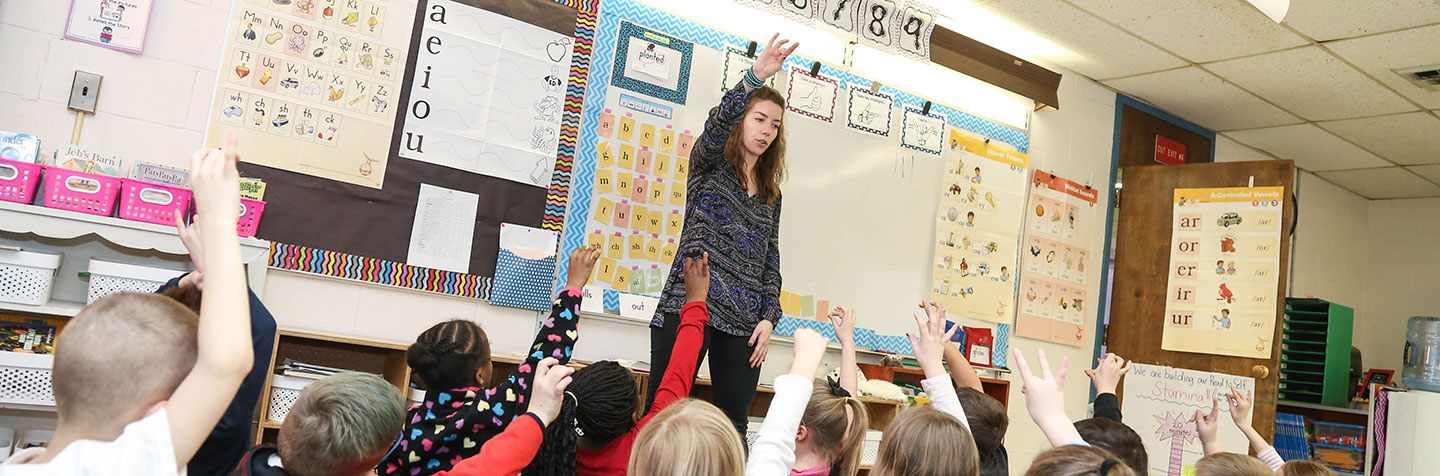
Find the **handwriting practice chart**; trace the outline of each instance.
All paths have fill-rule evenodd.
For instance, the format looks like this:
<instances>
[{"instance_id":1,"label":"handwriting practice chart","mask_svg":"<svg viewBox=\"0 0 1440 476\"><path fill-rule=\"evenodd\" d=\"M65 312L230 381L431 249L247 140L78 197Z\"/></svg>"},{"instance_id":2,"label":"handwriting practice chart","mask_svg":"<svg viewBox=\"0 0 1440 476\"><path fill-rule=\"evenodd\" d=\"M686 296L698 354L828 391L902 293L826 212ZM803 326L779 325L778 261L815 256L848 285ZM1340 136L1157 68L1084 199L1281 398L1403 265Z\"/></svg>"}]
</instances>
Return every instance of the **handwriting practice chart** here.
<instances>
[{"instance_id":1,"label":"handwriting practice chart","mask_svg":"<svg viewBox=\"0 0 1440 476\"><path fill-rule=\"evenodd\" d=\"M397 152L398 156L544 188L549 186L556 158L568 67L571 62L572 38L496 13L447 0L437 0L427 7L404 126Z\"/></svg>"},{"instance_id":2,"label":"handwriting practice chart","mask_svg":"<svg viewBox=\"0 0 1440 476\"><path fill-rule=\"evenodd\" d=\"M661 292L677 252L684 221L690 153L697 136L691 130L677 130L670 124L661 124L632 112L617 112L608 109L600 115L596 156L594 199L586 240L588 244L605 250L596 268L596 282L622 292L653 295Z\"/></svg>"},{"instance_id":3,"label":"handwriting practice chart","mask_svg":"<svg viewBox=\"0 0 1440 476\"><path fill-rule=\"evenodd\" d=\"M1014 316L1014 301L1020 228L1020 210L1023 206L1027 159L1025 155L995 147L950 128L950 141L944 152L945 167L936 223L937 242L935 247L932 299L946 306L949 313L989 322L1010 323Z\"/></svg>"},{"instance_id":4,"label":"handwriting practice chart","mask_svg":"<svg viewBox=\"0 0 1440 476\"><path fill-rule=\"evenodd\" d=\"M1022 274L1019 293L1019 311L1016 324L1016 335L1074 346L1082 345L1086 317L1093 309L1086 296L1086 275L1092 268L1091 230L1096 226L1098 190L1038 169L1033 172L1029 201L1025 211L1026 235L1022 243Z\"/></svg>"},{"instance_id":5,"label":"handwriting practice chart","mask_svg":"<svg viewBox=\"0 0 1440 476\"><path fill-rule=\"evenodd\" d=\"M1176 189L1174 193L1174 218L1167 301L1162 349L1167 350L1267 359L1272 354L1277 305L1281 224L1284 200L1283 187Z\"/></svg>"},{"instance_id":6,"label":"handwriting practice chart","mask_svg":"<svg viewBox=\"0 0 1440 476\"><path fill-rule=\"evenodd\" d=\"M416 2L403 0L244 0L235 7L208 130L207 147L219 146L230 131L238 131L247 151L243 160L265 166L378 189L383 185L395 112L392 104L398 99Z\"/></svg>"}]
</instances>

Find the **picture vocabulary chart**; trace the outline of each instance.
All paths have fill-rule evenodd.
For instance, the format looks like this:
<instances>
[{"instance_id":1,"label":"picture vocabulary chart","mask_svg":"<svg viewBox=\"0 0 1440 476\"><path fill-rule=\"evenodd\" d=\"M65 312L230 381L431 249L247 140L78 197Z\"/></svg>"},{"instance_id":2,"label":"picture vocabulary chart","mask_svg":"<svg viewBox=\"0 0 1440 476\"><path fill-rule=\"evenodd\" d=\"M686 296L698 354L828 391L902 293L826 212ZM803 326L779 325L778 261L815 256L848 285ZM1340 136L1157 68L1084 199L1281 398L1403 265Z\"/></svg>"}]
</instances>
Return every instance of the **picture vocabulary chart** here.
<instances>
[{"instance_id":1,"label":"picture vocabulary chart","mask_svg":"<svg viewBox=\"0 0 1440 476\"><path fill-rule=\"evenodd\" d=\"M1020 336L1080 347L1084 336L1085 317L1092 307L1087 301L1086 273L1091 269L1091 227L1097 226L1097 212L1098 190L1038 169L1033 173L1025 223L1026 236L1022 244L1022 271L1016 333Z\"/></svg>"},{"instance_id":2,"label":"picture vocabulary chart","mask_svg":"<svg viewBox=\"0 0 1440 476\"><path fill-rule=\"evenodd\" d=\"M1267 359L1272 354L1277 305L1281 224L1284 199L1283 187L1176 189L1174 195L1174 223L1164 332L1162 346L1165 350Z\"/></svg>"},{"instance_id":3,"label":"picture vocabulary chart","mask_svg":"<svg viewBox=\"0 0 1440 476\"><path fill-rule=\"evenodd\" d=\"M231 131L238 131L246 148L245 161L284 170L374 188L383 185L395 116L392 105L398 98L415 9L415 1L321 0L296 0L290 1L242 0L234 11L208 127L207 147L218 147Z\"/></svg>"},{"instance_id":4,"label":"picture vocabulary chart","mask_svg":"<svg viewBox=\"0 0 1440 476\"><path fill-rule=\"evenodd\" d=\"M944 147L945 168L937 214L932 300L945 305L949 313L990 322L1009 323L1013 320L1021 210L1023 206L1027 161L1026 155L994 147L951 128L948 147Z\"/></svg>"},{"instance_id":5,"label":"picture vocabulary chart","mask_svg":"<svg viewBox=\"0 0 1440 476\"><path fill-rule=\"evenodd\" d=\"M1133 363L1123 388L1124 422L1138 433L1147 449L1149 459L1148 468L1136 468L1137 473L1155 476L1178 476L1194 474L1194 464L1205 454L1193 419L1196 410L1211 411L1217 398L1222 400L1218 406L1220 412L1218 437L1222 447L1233 450L1239 450L1248 446L1248 440L1237 426L1232 424L1227 403L1222 399L1232 389L1247 394L1255 389L1254 378L1217 373Z\"/></svg>"},{"instance_id":6,"label":"picture vocabulary chart","mask_svg":"<svg viewBox=\"0 0 1440 476\"><path fill-rule=\"evenodd\" d=\"M499 14L447 0L436 0L427 8L402 135L397 152L398 156L544 188L550 184L557 151L568 67L571 63L572 38Z\"/></svg>"}]
</instances>

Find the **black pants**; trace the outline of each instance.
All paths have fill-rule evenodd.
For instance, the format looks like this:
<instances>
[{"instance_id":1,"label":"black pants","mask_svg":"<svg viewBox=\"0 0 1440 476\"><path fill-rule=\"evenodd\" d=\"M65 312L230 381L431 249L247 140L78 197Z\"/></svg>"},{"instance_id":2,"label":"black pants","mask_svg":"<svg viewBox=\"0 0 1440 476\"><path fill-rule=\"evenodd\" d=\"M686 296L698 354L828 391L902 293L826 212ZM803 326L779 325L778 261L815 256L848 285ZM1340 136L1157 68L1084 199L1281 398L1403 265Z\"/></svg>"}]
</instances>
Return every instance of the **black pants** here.
<instances>
[{"instance_id":1,"label":"black pants","mask_svg":"<svg viewBox=\"0 0 1440 476\"><path fill-rule=\"evenodd\" d=\"M749 409L754 399L760 375L760 368L751 368L749 361L754 349L748 344L749 336L733 336L706 326L702 348L697 357L696 369L709 351L713 402L732 421L740 435L741 441L745 442ZM680 320L678 314L665 314L663 328L651 327L651 370L646 401L646 409L650 406L660 386L673 349Z\"/></svg>"}]
</instances>

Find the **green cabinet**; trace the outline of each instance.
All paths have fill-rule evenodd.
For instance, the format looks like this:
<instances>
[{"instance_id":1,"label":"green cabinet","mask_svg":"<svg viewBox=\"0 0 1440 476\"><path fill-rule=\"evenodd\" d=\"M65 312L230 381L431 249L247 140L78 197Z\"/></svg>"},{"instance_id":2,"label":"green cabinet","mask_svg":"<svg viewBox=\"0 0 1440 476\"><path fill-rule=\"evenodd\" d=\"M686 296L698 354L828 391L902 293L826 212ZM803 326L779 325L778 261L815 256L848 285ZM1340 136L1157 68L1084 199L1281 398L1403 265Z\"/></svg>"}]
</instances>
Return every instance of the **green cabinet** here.
<instances>
[{"instance_id":1,"label":"green cabinet","mask_svg":"<svg viewBox=\"0 0 1440 476\"><path fill-rule=\"evenodd\" d=\"M1348 406L1352 391L1349 381L1354 312L1351 308L1319 299L1287 298L1282 326L1281 356L1279 374L1279 400L1339 407Z\"/></svg>"}]
</instances>

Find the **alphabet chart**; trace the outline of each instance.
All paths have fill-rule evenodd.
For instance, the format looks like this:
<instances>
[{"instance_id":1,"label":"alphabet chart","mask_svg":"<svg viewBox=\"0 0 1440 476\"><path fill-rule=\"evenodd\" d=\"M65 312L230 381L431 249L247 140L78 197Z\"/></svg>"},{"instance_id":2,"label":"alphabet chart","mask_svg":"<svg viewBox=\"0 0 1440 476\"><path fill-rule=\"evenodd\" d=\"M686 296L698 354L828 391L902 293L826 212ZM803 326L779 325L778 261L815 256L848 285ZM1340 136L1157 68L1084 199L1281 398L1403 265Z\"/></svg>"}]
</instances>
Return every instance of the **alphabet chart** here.
<instances>
[{"instance_id":1,"label":"alphabet chart","mask_svg":"<svg viewBox=\"0 0 1440 476\"><path fill-rule=\"evenodd\" d=\"M1176 189L1174 193L1174 222L1164 333L1161 346L1165 350L1267 359L1272 353L1277 306L1281 225L1284 199L1283 187Z\"/></svg>"},{"instance_id":2,"label":"alphabet chart","mask_svg":"<svg viewBox=\"0 0 1440 476\"><path fill-rule=\"evenodd\" d=\"M1026 219L1026 236L1022 243L1022 271L1016 332L1020 336L1074 346L1082 345L1086 317L1093 309L1087 299L1086 275L1092 268L1090 232L1096 225L1098 190L1037 168L1033 174L1028 204L1024 212Z\"/></svg>"},{"instance_id":3,"label":"alphabet chart","mask_svg":"<svg viewBox=\"0 0 1440 476\"><path fill-rule=\"evenodd\" d=\"M413 80L397 152L400 157L431 163L542 188L549 187L556 158L568 67L571 63L572 38L503 15L447 0L437 0L427 5Z\"/></svg>"},{"instance_id":4,"label":"alphabet chart","mask_svg":"<svg viewBox=\"0 0 1440 476\"><path fill-rule=\"evenodd\" d=\"M252 163L373 188L382 187L395 116L392 106L397 99L416 5L414 1L324 0L246 0L236 5L212 109L206 144L211 147L222 144L230 131L238 131L246 149L244 160Z\"/></svg>"},{"instance_id":5,"label":"alphabet chart","mask_svg":"<svg viewBox=\"0 0 1440 476\"><path fill-rule=\"evenodd\" d=\"M661 125L636 116L636 112L622 112L606 109L600 116L597 133L594 203L587 227L586 243L605 249L596 268L595 282L623 292L654 295L661 292L675 259L684 222L690 153L697 135L688 130L677 130L670 124Z\"/></svg>"},{"instance_id":6,"label":"alphabet chart","mask_svg":"<svg viewBox=\"0 0 1440 476\"><path fill-rule=\"evenodd\" d=\"M949 313L990 322L1008 323L1013 320L1020 220L1027 162L1025 155L986 144L951 128L949 145L944 152L946 164L942 182L943 189L937 212L936 243L932 281L932 300L945 305Z\"/></svg>"}]
</instances>

